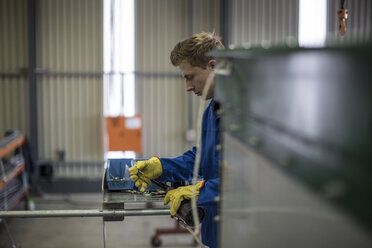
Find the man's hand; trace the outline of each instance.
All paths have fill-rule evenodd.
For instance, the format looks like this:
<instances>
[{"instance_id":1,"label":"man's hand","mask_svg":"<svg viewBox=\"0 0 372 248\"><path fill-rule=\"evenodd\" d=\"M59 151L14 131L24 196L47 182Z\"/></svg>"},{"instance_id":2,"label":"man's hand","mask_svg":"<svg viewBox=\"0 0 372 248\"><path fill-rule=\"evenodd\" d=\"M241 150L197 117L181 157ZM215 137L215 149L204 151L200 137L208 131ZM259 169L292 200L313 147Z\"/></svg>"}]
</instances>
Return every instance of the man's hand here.
<instances>
[{"instance_id":1,"label":"man's hand","mask_svg":"<svg viewBox=\"0 0 372 248\"><path fill-rule=\"evenodd\" d=\"M144 192L147 187L151 184L151 180L149 179L155 179L161 176L162 172L162 168L161 163L158 157L152 157L152 158L148 160L140 161L136 162L136 164L130 168L129 167L130 179L135 182L135 186L138 187L142 186L141 187L140 192Z\"/></svg>"},{"instance_id":2,"label":"man's hand","mask_svg":"<svg viewBox=\"0 0 372 248\"><path fill-rule=\"evenodd\" d=\"M180 206L182 201L186 199L190 199L192 198L193 188L193 184L189 186L179 187L176 189L170 191L169 190L164 199L164 205L167 205L171 200L170 211L171 215L174 216L177 212ZM200 192L200 190L204 185L203 181L196 184L196 198L197 200Z\"/></svg>"}]
</instances>

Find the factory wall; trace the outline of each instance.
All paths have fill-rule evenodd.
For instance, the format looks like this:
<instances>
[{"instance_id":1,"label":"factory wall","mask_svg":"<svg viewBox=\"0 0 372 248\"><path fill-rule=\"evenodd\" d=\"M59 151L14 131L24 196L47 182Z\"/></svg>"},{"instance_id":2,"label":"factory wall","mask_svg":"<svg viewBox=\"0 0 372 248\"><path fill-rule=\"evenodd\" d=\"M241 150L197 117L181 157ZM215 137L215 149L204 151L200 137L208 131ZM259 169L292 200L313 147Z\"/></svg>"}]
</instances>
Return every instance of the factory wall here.
<instances>
[{"instance_id":1,"label":"factory wall","mask_svg":"<svg viewBox=\"0 0 372 248\"><path fill-rule=\"evenodd\" d=\"M103 69L103 6L101 0L86 1L82 0L77 1L39 0L37 11L37 64L40 69L40 74L38 78L38 97L39 155L40 159L50 159L57 160L58 152L62 151L65 155L65 163L58 167L57 173L62 174L81 176L98 175L102 173L101 168L103 157L103 86L101 73ZM75 166L95 162L100 166L94 171L86 166ZM68 163L76 165L70 168Z\"/></svg>"},{"instance_id":2,"label":"factory wall","mask_svg":"<svg viewBox=\"0 0 372 248\"><path fill-rule=\"evenodd\" d=\"M103 70L102 59L103 41L102 18L102 1L74 1L38 0L37 5L36 41L37 45L37 79L39 159L43 161L52 161L56 167L55 175L61 177L100 176L102 163L104 158L103 139L103 78L101 74ZM143 153L139 156L146 157L155 155L164 156L177 156L196 143L192 139L186 142L186 130L194 128L199 101L197 97L185 92L184 82L178 70L170 64L169 54L176 42L196 32L207 31L219 33L219 0L199 1L136 1L136 41L136 68L137 112L144 116L143 137ZM1 59L1 112L0 132L14 127L27 135L29 135L29 115L28 84L27 73L21 75L20 70L28 67L27 1L1 1L2 20L1 25L2 36L1 51L8 59Z\"/></svg>"},{"instance_id":3,"label":"factory wall","mask_svg":"<svg viewBox=\"0 0 372 248\"><path fill-rule=\"evenodd\" d=\"M219 33L219 1L215 0L204 1L168 0L149 1L141 0L136 2L136 70L139 72L136 77L137 103L137 111L143 115L143 157L148 157L156 155L170 157L181 155L185 150L196 144L192 140L187 144L186 139L186 130L191 129L195 126L197 109L200 101L190 93L186 93L184 82L178 69L171 65L169 57L171 51L176 43L194 33L205 31ZM148 72L147 76L141 76L141 72ZM158 75L165 71L165 75Z\"/></svg>"},{"instance_id":4,"label":"factory wall","mask_svg":"<svg viewBox=\"0 0 372 248\"><path fill-rule=\"evenodd\" d=\"M26 134L30 133L29 132L28 88L26 71L28 66L27 39L27 0L15 0L13 1L0 1L0 72L2 75L0 78L0 134L1 137L6 130L13 129L17 129Z\"/></svg>"},{"instance_id":5,"label":"factory wall","mask_svg":"<svg viewBox=\"0 0 372 248\"><path fill-rule=\"evenodd\" d=\"M233 0L231 3L231 43L235 46L252 47L264 45L280 46L292 41L296 41L298 36L299 0L279 0L275 1L267 0ZM338 32L339 26L337 11L340 7L340 0L327 0L327 26L326 41L328 45L365 43L371 40L372 36L372 1L364 0L345 1L344 8L348 9L347 32L344 36L340 36ZM314 18L316 18L317 13L314 13Z\"/></svg>"},{"instance_id":6,"label":"factory wall","mask_svg":"<svg viewBox=\"0 0 372 248\"><path fill-rule=\"evenodd\" d=\"M64 153L64 162L57 163L57 175L68 176L99 176L104 158L103 91L103 36L103 0L98 0L37 0L37 73L39 156L41 160L59 160L58 152ZM177 156L195 144L195 140L186 138L186 131L195 129L199 98L185 91L184 81L178 69L172 66L169 60L169 54L176 42L200 31L216 32L220 36L221 9L219 0L200 1L196 0L136 0L136 112L143 115L143 151L140 157L149 157L155 155L167 157ZM0 133L12 128L18 129L27 135L29 134L29 94L27 73L28 63L27 0L7 0L0 2L0 74ZM231 25L229 29L230 43L225 45L251 47L269 44L273 46L282 45L289 41L296 41L298 34L298 0L229 0ZM338 22L336 12L339 4L338 0L328 0L327 43L332 44L340 44L358 42L371 40L371 15L372 3L367 0L345 1L345 7L349 9L348 30L344 38L338 35Z\"/></svg>"},{"instance_id":7,"label":"factory wall","mask_svg":"<svg viewBox=\"0 0 372 248\"><path fill-rule=\"evenodd\" d=\"M221 9L219 0L199 1L194 0L160 1L136 1L136 69L140 72L154 72L152 76L136 76L137 94L137 111L143 114L144 118L143 137L143 158L155 155L164 156L174 156L179 154L196 142L185 142L185 131L195 128L197 112L199 105L199 98L185 92L183 79L177 75L179 69L173 68L169 61L169 53L176 42L192 34L204 31L215 32L220 36L220 19ZM229 1L230 9L229 16L231 20L230 35L230 43L224 45L231 46L255 47L260 46L283 46L289 43L296 43L298 38L299 0L233 0ZM327 40L331 39L332 34L340 41L348 39L354 42L368 39L371 35L371 1L363 0L346 1L345 7L349 9L348 32L344 37L338 36L338 26L337 11L340 2L336 0L328 0L328 21ZM169 76L158 76L159 72L176 73Z\"/></svg>"},{"instance_id":8,"label":"factory wall","mask_svg":"<svg viewBox=\"0 0 372 248\"><path fill-rule=\"evenodd\" d=\"M79 176L98 176L102 175L103 153L103 94L102 71L103 31L102 0L87 1L81 0L76 1L38 0L36 9L37 79L37 114L39 152L38 156L41 161L55 161L59 159L64 160L56 163L56 175ZM27 71L28 67L28 41L27 0L21 0L0 2L1 19L0 26L0 53L2 58L0 62L0 119L0 133L10 129L17 129L29 136L29 95Z\"/></svg>"},{"instance_id":9,"label":"factory wall","mask_svg":"<svg viewBox=\"0 0 372 248\"><path fill-rule=\"evenodd\" d=\"M298 31L298 0L278 0L274 1L270 0L231 0L231 43L235 46L251 47L271 45L274 46L279 46L284 45L289 41L297 41Z\"/></svg>"},{"instance_id":10,"label":"factory wall","mask_svg":"<svg viewBox=\"0 0 372 248\"><path fill-rule=\"evenodd\" d=\"M221 11L220 0L211 0L205 1L191 0L190 10L191 12L188 17L189 29L189 33L193 34L205 31L208 32L215 32L217 36L221 36L221 19L220 21ZM192 93L188 95L188 105L189 109L188 120L188 130L195 131L196 127L197 119L201 99ZM191 144L195 145L196 141L188 140L188 144Z\"/></svg>"}]
</instances>

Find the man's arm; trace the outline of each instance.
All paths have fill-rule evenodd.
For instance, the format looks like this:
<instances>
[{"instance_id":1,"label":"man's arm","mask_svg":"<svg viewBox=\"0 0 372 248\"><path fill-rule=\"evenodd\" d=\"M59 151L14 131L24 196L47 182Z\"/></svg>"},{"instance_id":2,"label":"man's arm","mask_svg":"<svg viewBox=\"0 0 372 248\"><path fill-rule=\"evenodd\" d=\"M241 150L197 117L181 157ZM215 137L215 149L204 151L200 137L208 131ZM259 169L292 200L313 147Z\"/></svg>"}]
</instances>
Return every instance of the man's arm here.
<instances>
[{"instance_id":1,"label":"man's arm","mask_svg":"<svg viewBox=\"0 0 372 248\"><path fill-rule=\"evenodd\" d=\"M182 155L175 158L160 158L161 164L162 164L163 172L160 178L158 179L161 181L169 181L173 182L186 181L190 181L192 178L194 165L196 154L196 147L193 147L193 149L186 152Z\"/></svg>"},{"instance_id":2,"label":"man's arm","mask_svg":"<svg viewBox=\"0 0 372 248\"><path fill-rule=\"evenodd\" d=\"M204 185L201 187L199 196L198 201L198 205L212 205L216 204L215 198L218 196L219 190L219 178L214 178L216 179L210 179L205 181Z\"/></svg>"}]
</instances>

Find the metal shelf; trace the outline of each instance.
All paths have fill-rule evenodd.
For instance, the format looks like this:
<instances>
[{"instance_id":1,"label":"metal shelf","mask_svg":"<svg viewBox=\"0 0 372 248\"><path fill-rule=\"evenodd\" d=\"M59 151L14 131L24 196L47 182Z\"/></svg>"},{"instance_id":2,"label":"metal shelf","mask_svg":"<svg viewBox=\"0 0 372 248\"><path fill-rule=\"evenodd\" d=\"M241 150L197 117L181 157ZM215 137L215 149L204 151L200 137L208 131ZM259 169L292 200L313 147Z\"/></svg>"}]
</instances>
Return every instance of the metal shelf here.
<instances>
[{"instance_id":1,"label":"metal shelf","mask_svg":"<svg viewBox=\"0 0 372 248\"><path fill-rule=\"evenodd\" d=\"M25 170L25 164L23 161L18 167L17 165L15 169L8 174L7 175L3 175L3 179L0 182L0 190L2 190L5 186L6 184L12 180L21 173Z\"/></svg>"},{"instance_id":2,"label":"metal shelf","mask_svg":"<svg viewBox=\"0 0 372 248\"><path fill-rule=\"evenodd\" d=\"M28 195L28 185L25 172L26 168L24 159L22 153L22 146L25 142L25 138L20 132L16 131L11 134L6 136L0 140L0 208L3 210L12 210L24 197ZM21 151L19 152L14 152L18 147Z\"/></svg>"},{"instance_id":3,"label":"metal shelf","mask_svg":"<svg viewBox=\"0 0 372 248\"><path fill-rule=\"evenodd\" d=\"M0 143L0 158L2 158L9 153L15 149L23 144L25 140L24 136L19 136L17 137L9 142L10 141L4 140ZM6 139L5 137L4 139Z\"/></svg>"}]
</instances>

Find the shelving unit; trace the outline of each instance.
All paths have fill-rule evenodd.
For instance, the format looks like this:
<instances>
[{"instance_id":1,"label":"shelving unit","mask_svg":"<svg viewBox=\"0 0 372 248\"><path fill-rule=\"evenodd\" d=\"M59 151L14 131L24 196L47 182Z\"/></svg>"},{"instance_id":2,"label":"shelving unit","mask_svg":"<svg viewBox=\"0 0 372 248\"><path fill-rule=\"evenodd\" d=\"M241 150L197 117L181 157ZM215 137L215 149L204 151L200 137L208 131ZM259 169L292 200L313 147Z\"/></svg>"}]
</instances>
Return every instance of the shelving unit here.
<instances>
[{"instance_id":1,"label":"shelving unit","mask_svg":"<svg viewBox=\"0 0 372 248\"><path fill-rule=\"evenodd\" d=\"M0 140L0 211L8 210L12 210L23 198L27 197L29 193L27 180L26 177L26 168L24 159L22 153L22 147L25 141L25 137L21 133L17 132L13 132L13 133L5 137Z\"/></svg>"}]
</instances>

